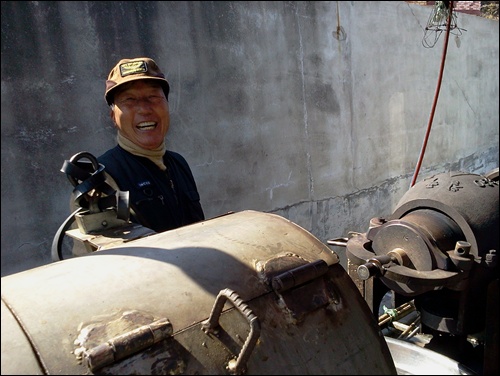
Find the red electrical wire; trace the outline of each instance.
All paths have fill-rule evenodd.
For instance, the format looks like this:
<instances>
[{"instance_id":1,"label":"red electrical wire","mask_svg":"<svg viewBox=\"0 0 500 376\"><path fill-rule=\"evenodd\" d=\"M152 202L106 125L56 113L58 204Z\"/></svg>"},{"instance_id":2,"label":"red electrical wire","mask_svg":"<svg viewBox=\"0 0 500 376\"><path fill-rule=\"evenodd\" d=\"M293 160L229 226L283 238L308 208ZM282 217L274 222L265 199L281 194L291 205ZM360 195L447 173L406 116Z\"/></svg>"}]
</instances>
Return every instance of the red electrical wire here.
<instances>
[{"instance_id":1,"label":"red electrical wire","mask_svg":"<svg viewBox=\"0 0 500 376\"><path fill-rule=\"evenodd\" d=\"M426 147L430 132L439 95L443 74L444 70L445 60L447 52L448 43L450 31L451 20L453 8L453 1L449 1L449 9L444 45L438 81L433 104L427 128L423 144L411 183L410 188L415 184L422 162Z\"/></svg>"}]
</instances>

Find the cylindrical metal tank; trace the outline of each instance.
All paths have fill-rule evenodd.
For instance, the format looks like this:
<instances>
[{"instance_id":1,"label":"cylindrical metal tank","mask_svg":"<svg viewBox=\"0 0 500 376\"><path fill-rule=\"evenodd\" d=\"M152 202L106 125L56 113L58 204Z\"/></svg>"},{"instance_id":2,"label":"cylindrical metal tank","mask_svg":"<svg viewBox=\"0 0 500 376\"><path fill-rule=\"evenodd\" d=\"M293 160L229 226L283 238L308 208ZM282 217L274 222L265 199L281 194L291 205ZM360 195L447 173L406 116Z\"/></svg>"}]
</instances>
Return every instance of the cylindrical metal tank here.
<instances>
[{"instance_id":1,"label":"cylindrical metal tank","mask_svg":"<svg viewBox=\"0 0 500 376\"><path fill-rule=\"evenodd\" d=\"M1 374L357 374L396 374L396 369L386 342L372 313L350 277L339 263L338 256L306 230L280 216L253 211L242 211L128 242L119 246L64 260L2 278L2 306Z\"/></svg>"}]
</instances>

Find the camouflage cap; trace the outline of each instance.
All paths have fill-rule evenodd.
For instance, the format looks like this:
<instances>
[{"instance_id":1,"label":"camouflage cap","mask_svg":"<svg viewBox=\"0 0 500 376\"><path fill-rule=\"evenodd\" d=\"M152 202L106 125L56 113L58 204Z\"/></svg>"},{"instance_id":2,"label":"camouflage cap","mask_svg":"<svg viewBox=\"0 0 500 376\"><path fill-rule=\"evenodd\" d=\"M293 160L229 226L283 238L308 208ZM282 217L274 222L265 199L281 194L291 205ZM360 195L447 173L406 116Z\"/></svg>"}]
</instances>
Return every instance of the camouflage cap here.
<instances>
[{"instance_id":1,"label":"camouflage cap","mask_svg":"<svg viewBox=\"0 0 500 376\"><path fill-rule=\"evenodd\" d=\"M106 82L105 99L108 105L113 104L113 91L119 87L119 86L132 81L144 79L158 80L162 86L168 101L169 88L169 84L165 77L154 60L146 57L139 57L141 58L125 59L120 60L111 71Z\"/></svg>"}]
</instances>

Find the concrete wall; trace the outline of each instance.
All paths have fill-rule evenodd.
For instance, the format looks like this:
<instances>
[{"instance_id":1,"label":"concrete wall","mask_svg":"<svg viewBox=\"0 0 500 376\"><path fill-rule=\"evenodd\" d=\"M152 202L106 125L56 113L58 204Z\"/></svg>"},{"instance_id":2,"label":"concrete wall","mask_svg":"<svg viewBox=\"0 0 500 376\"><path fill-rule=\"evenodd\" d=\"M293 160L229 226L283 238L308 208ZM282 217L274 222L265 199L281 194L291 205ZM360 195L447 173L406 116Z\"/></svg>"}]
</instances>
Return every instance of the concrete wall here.
<instances>
[{"instance_id":1,"label":"concrete wall","mask_svg":"<svg viewBox=\"0 0 500 376\"><path fill-rule=\"evenodd\" d=\"M103 97L105 76L121 57L151 56L158 62L170 80L171 131L168 135L168 147L183 154L192 166L207 218L231 211L250 209L280 214L312 232L322 241L367 229L369 218L389 215L411 183L431 112L443 53L444 32L433 48L424 48L422 41L432 8L399 1L349 2L210 2L105 2L26 2L2 1L1 106L2 276L51 262L50 249L55 232L69 213L69 195L73 188L60 169L65 159L83 150L99 155L116 142ZM485 174L499 165L499 23L472 15L458 14L458 27L450 37L442 85L419 180L431 173L458 170Z\"/></svg>"}]
</instances>

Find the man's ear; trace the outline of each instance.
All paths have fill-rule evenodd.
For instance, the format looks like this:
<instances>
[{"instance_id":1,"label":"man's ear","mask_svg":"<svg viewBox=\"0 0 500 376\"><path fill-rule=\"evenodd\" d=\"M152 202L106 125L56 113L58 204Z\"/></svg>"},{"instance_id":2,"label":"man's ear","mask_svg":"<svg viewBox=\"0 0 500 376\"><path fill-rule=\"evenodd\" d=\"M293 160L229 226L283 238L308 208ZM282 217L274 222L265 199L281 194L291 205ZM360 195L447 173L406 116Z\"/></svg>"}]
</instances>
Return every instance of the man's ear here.
<instances>
[{"instance_id":1,"label":"man's ear","mask_svg":"<svg viewBox=\"0 0 500 376\"><path fill-rule=\"evenodd\" d=\"M118 128L117 121L116 123L115 117L115 113L113 107L111 107L110 110L110 118L112 122L114 127L117 128Z\"/></svg>"}]
</instances>

